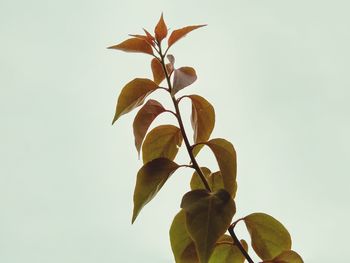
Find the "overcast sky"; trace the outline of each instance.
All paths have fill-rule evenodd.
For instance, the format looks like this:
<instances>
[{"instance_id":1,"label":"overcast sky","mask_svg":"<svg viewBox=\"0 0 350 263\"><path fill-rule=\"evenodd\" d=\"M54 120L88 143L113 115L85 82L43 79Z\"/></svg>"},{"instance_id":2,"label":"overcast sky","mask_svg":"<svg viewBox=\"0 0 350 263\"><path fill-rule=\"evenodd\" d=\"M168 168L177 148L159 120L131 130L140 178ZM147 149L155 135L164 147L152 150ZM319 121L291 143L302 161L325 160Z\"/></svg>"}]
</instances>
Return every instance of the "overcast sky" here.
<instances>
[{"instance_id":1,"label":"overcast sky","mask_svg":"<svg viewBox=\"0 0 350 263\"><path fill-rule=\"evenodd\" d=\"M307 263L344 262L348 244L350 212L349 207L350 120L349 63L350 59L349 2L344 0L245 1L126 1L112 0L89 1L75 0L49 1L0 0L0 7L0 163L0 262L5 263L87 263L134 262L174 263L167 233L173 217L177 213L182 195L188 190L191 171L183 169L174 174L155 199L142 210L135 224L131 226L132 198L136 174L141 165L134 146L131 126L135 112L121 118L115 126L111 126L116 100L121 88L134 77L151 77L149 56L123 53L105 48L127 38L127 33L141 33L142 26L152 31L162 11L170 28L175 29L187 25L208 23L208 27L198 30L176 44L170 52L176 57L176 66L194 66L199 77L196 83L181 93L204 95L216 108L217 121L213 136L226 138L234 144L238 155L237 218L257 211L269 213L281 221L289 230L293 238L293 248L301 254ZM217 168L212 155L206 149L199 157L200 165ZM189 135L191 131L188 120L191 109L187 101L181 105ZM170 100L160 92L153 95L171 108ZM172 122L170 117L163 116L152 126ZM243 226L239 226L238 236L249 240ZM187 163L187 158L184 151L179 154L178 163Z\"/></svg>"}]
</instances>

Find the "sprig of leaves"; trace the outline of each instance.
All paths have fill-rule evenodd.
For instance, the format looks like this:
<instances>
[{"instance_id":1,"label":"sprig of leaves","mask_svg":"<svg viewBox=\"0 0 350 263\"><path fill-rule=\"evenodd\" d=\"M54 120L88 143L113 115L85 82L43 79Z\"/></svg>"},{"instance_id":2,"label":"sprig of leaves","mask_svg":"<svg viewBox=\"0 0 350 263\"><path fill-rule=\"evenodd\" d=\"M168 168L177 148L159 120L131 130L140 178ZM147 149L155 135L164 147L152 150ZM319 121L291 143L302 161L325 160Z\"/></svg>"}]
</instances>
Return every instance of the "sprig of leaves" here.
<instances>
[{"instance_id":1,"label":"sprig of leaves","mask_svg":"<svg viewBox=\"0 0 350 263\"><path fill-rule=\"evenodd\" d=\"M195 25L185 27L171 31L164 53L162 44L167 37L169 31L162 14L154 30L154 36L144 29L144 34L131 34L131 38L109 48L127 52L142 53L153 56L150 62L153 79L143 78L136 78L125 85L122 89L118 98L113 123L123 115L141 106L134 120L133 129L135 144L138 154L142 151L143 165L138 172L134 194L134 209L132 219L133 224L142 208L154 198L169 178L181 167L187 167L195 169L190 184L191 190L183 196L179 213L175 216L170 229L170 239L172 249L176 263L242 263L246 260L251 263L252 259L248 253L248 244L243 240L239 240L234 232L234 228L238 222L244 221L251 238L251 245L256 254L266 263L303 263L302 259L295 251L291 250L291 237L287 230L279 221L264 213L253 213L232 223L236 210L235 198L237 189L236 177L237 169L236 152L232 143L222 138L210 138L215 125L215 113L214 108L208 100L196 94L186 95L176 99L177 93L194 83L198 77L194 68L186 65L175 69L175 57L167 52L173 45L192 31L206 25ZM179 106L182 98L189 98L192 104L191 122L193 130L193 139L191 143L185 131ZM213 172L208 168L199 166L196 157L204 146L209 147L218 163L219 171ZM155 90L167 90L172 100L174 109L170 110L163 106L159 101L152 99L145 101ZM166 112L171 113L178 120L178 126L166 124L158 126L148 132L151 125L158 116ZM190 165L180 165L176 163L176 155L183 141L190 158ZM159 86L166 79L167 88Z\"/></svg>"}]
</instances>

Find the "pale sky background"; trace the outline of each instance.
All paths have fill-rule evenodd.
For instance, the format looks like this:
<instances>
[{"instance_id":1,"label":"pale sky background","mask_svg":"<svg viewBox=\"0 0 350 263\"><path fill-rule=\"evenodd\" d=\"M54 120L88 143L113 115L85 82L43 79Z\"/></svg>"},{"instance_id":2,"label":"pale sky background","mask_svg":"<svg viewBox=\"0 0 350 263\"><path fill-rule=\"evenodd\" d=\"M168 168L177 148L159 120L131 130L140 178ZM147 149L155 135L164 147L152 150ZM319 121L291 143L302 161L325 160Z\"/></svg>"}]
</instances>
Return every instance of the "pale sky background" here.
<instances>
[{"instance_id":1,"label":"pale sky background","mask_svg":"<svg viewBox=\"0 0 350 263\"><path fill-rule=\"evenodd\" d=\"M250 0L232 1L80 1L0 0L0 160L0 263L83 263L137 262L174 263L167 233L173 217L177 213L182 195L187 191L191 171L183 169L177 172L151 203L144 208L134 225L131 225L132 199L136 173L140 166L134 146L131 125L136 111L120 119L116 126L111 125L116 100L122 86L135 77L151 77L149 56L123 53L105 48L127 38L127 33L141 33L142 26L152 31L162 11L169 26L173 29L187 25L207 23L208 27L196 31L175 45L171 52L176 58L176 66L193 66L197 69L198 81L182 93L195 93L206 97L216 108L217 124L212 137L224 137L235 145L238 155L238 175L237 218L257 211L267 212L283 222L293 237L293 248L301 254L307 263L347 262L350 212L349 207L350 120L349 91L350 32L349 1L277 0L254 1ZM215 162L209 151L203 151L198 162L215 170ZM185 120L189 117L190 109L188 102L182 104ZM161 99L164 105L171 105L161 92L152 97ZM170 117L162 116L154 125L171 121ZM238 236L247 238L244 227L239 226ZM182 151L179 162L186 162L186 155Z\"/></svg>"}]
</instances>

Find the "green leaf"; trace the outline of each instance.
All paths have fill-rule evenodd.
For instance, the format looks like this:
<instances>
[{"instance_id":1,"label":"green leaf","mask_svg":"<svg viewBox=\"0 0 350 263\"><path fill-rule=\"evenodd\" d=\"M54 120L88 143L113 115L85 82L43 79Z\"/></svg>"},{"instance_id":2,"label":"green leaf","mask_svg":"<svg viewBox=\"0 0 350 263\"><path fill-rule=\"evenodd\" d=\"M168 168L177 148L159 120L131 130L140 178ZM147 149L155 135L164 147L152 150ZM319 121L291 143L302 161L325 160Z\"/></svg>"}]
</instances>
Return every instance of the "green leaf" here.
<instances>
[{"instance_id":1,"label":"green leaf","mask_svg":"<svg viewBox=\"0 0 350 263\"><path fill-rule=\"evenodd\" d=\"M169 177L179 166L174 162L165 158L159 158L145 164L139 171L137 175L137 179L134 194L134 207L132 219L132 223L133 223L141 210L146 204L152 200L162 187L165 183Z\"/></svg>"},{"instance_id":2,"label":"green leaf","mask_svg":"<svg viewBox=\"0 0 350 263\"><path fill-rule=\"evenodd\" d=\"M196 95L188 95L192 102L192 108L191 121L192 127L194 131L193 139L195 144L201 142L206 142L210 137L215 125L215 112L213 107L207 100L200 96ZM193 149L193 153L195 157L203 146L204 145L199 145Z\"/></svg>"},{"instance_id":3,"label":"green leaf","mask_svg":"<svg viewBox=\"0 0 350 263\"><path fill-rule=\"evenodd\" d=\"M151 124L157 116L165 111L165 109L158 101L154 100L148 100L145 104L138 112L134 120L133 125L133 129L135 140L135 145L138 152L139 154L141 147L142 143L147 131Z\"/></svg>"},{"instance_id":4,"label":"green leaf","mask_svg":"<svg viewBox=\"0 0 350 263\"><path fill-rule=\"evenodd\" d=\"M162 125L155 128L148 133L142 146L143 162L146 163L154 159L162 157L172 160L175 158L183 139L182 140L181 130L177 127L173 125Z\"/></svg>"},{"instance_id":5,"label":"green leaf","mask_svg":"<svg viewBox=\"0 0 350 263\"><path fill-rule=\"evenodd\" d=\"M270 260L274 258L280 254L284 251L291 249L291 237L289 233L285 227L281 223L271 216L263 213L254 213L245 217L244 221L251 237L252 246L254 250L259 257L264 260Z\"/></svg>"},{"instance_id":6,"label":"green leaf","mask_svg":"<svg viewBox=\"0 0 350 263\"><path fill-rule=\"evenodd\" d=\"M171 92L173 95L177 93L180 90L194 83L197 78L196 72L195 72L194 68L190 67L180 67L182 68L175 69L174 73L173 86Z\"/></svg>"},{"instance_id":7,"label":"green leaf","mask_svg":"<svg viewBox=\"0 0 350 263\"><path fill-rule=\"evenodd\" d=\"M237 168L236 157L236 153L234 148L232 144L228 141L224 139L216 138L202 144L207 145L213 152L219 166L221 174L225 188L231 195L231 196L235 196L236 188L237 190L236 177Z\"/></svg>"},{"instance_id":8,"label":"green leaf","mask_svg":"<svg viewBox=\"0 0 350 263\"><path fill-rule=\"evenodd\" d=\"M158 85L152 81L148 79L140 78L136 78L125 85L122 90L120 94L117 102L115 115L112 124L121 116L131 111L135 108L143 104L146 97L158 88Z\"/></svg>"},{"instance_id":9,"label":"green leaf","mask_svg":"<svg viewBox=\"0 0 350 263\"><path fill-rule=\"evenodd\" d=\"M201 167L202 172L207 180L208 183L212 191L217 191L220 189L224 189L223 179L222 178L221 173L220 171L213 173L207 168L205 167ZM200 189L205 189L205 187L196 170L193 174L190 182L191 190Z\"/></svg>"},{"instance_id":10,"label":"green leaf","mask_svg":"<svg viewBox=\"0 0 350 263\"><path fill-rule=\"evenodd\" d=\"M184 210L182 210L175 216L169 231L171 246L175 259L175 263L198 263L198 257L196 252L195 245L188 233L186 226L186 218Z\"/></svg>"},{"instance_id":11,"label":"green leaf","mask_svg":"<svg viewBox=\"0 0 350 263\"><path fill-rule=\"evenodd\" d=\"M170 36L168 40L168 47L172 46L172 45L180 39L186 36L186 34L192 31L201 27L205 26L207 25L196 25L192 26L189 26L179 29L173 31Z\"/></svg>"},{"instance_id":12,"label":"green leaf","mask_svg":"<svg viewBox=\"0 0 350 263\"><path fill-rule=\"evenodd\" d=\"M158 86L165 78L165 76L163 68L160 62L157 58L153 58L151 62L151 67L154 81Z\"/></svg>"},{"instance_id":13,"label":"green leaf","mask_svg":"<svg viewBox=\"0 0 350 263\"><path fill-rule=\"evenodd\" d=\"M163 18L163 14L162 13L160 19L155 28L154 33L155 31L155 36L156 40L160 43L167 35L168 30Z\"/></svg>"},{"instance_id":14,"label":"green leaf","mask_svg":"<svg viewBox=\"0 0 350 263\"><path fill-rule=\"evenodd\" d=\"M245 258L237 246L233 244L233 241L231 236L225 235L216 243L213 253L210 258L209 263L244 263L245 259ZM247 243L243 240L241 240L241 243L247 252L248 248L248 247Z\"/></svg>"},{"instance_id":15,"label":"green leaf","mask_svg":"<svg viewBox=\"0 0 350 263\"><path fill-rule=\"evenodd\" d=\"M144 39L138 38L140 37L134 37L136 38L131 38L124 41L119 44L112 46L108 47L108 49L113 49L120 50L125 52L140 53L144 53L148 54L153 55L153 50L150 44Z\"/></svg>"},{"instance_id":16,"label":"green leaf","mask_svg":"<svg viewBox=\"0 0 350 263\"><path fill-rule=\"evenodd\" d=\"M299 254L292 250L288 250L283 252L272 260L264 261L262 262L265 263L303 263L303 260Z\"/></svg>"},{"instance_id":17,"label":"green leaf","mask_svg":"<svg viewBox=\"0 0 350 263\"><path fill-rule=\"evenodd\" d=\"M213 251L215 244L220 237L226 232L236 211L235 204L229 193L223 189L216 192L211 192L202 189L198 189L186 193L183 198L181 204L181 208L183 208L186 214L186 224L188 232L190 235L196 246L196 250L201 263L208 263L210 257Z\"/></svg>"}]
</instances>

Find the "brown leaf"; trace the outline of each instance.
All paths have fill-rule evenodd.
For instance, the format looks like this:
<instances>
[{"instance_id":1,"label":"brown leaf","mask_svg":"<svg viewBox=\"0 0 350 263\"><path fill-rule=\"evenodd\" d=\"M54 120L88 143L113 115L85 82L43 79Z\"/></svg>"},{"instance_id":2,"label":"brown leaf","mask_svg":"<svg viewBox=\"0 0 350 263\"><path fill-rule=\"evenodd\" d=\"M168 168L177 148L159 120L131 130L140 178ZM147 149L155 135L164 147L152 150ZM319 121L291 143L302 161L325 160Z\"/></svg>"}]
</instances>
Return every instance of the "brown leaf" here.
<instances>
[{"instance_id":1,"label":"brown leaf","mask_svg":"<svg viewBox=\"0 0 350 263\"><path fill-rule=\"evenodd\" d=\"M107 48L111 49L115 49L127 52L144 53L148 54L153 55L153 50L150 44L148 42L143 39L142 39L135 37L136 38L131 38L117 45L111 46Z\"/></svg>"},{"instance_id":2,"label":"brown leaf","mask_svg":"<svg viewBox=\"0 0 350 263\"><path fill-rule=\"evenodd\" d=\"M153 58L151 62L151 67L153 75L154 82L159 85L165 78L165 76L163 68L161 63L157 58Z\"/></svg>"},{"instance_id":3,"label":"brown leaf","mask_svg":"<svg viewBox=\"0 0 350 263\"><path fill-rule=\"evenodd\" d=\"M155 36L156 40L160 43L167 35L168 30L163 18L163 14L162 13L160 19L155 28L154 33L155 31Z\"/></svg>"},{"instance_id":4,"label":"brown leaf","mask_svg":"<svg viewBox=\"0 0 350 263\"><path fill-rule=\"evenodd\" d=\"M157 116L165 111L164 107L157 101L155 100L149 100L139 111L136 116L133 123L133 129L135 140L135 145L138 152L139 154L140 152L141 146L144 138L148 129L153 121Z\"/></svg>"},{"instance_id":5,"label":"brown leaf","mask_svg":"<svg viewBox=\"0 0 350 263\"><path fill-rule=\"evenodd\" d=\"M188 95L192 102L191 124L194 131L193 137L194 143L206 142L210 137L215 125L215 112L213 106L204 98L200 96L196 95ZM193 153L195 157L203 146L204 145L199 145L193 149Z\"/></svg>"},{"instance_id":6,"label":"brown leaf","mask_svg":"<svg viewBox=\"0 0 350 263\"><path fill-rule=\"evenodd\" d=\"M168 40L168 47L172 46L172 45L180 39L186 36L186 34L192 31L201 27L207 26L205 25L196 25L194 26L189 26L179 29L173 31L170 36Z\"/></svg>"},{"instance_id":7,"label":"brown leaf","mask_svg":"<svg viewBox=\"0 0 350 263\"><path fill-rule=\"evenodd\" d=\"M112 124L121 116L129 112L135 108L143 104L144 100L147 96L158 88L158 85L152 81L148 79L140 78L136 78L125 85L122 90L118 98L115 115Z\"/></svg>"},{"instance_id":8,"label":"brown leaf","mask_svg":"<svg viewBox=\"0 0 350 263\"><path fill-rule=\"evenodd\" d=\"M190 85L196 81L197 77L195 70L191 67L182 67L178 69L175 69L174 74L174 78L173 82L172 93L173 95L177 93L180 90Z\"/></svg>"}]
</instances>

